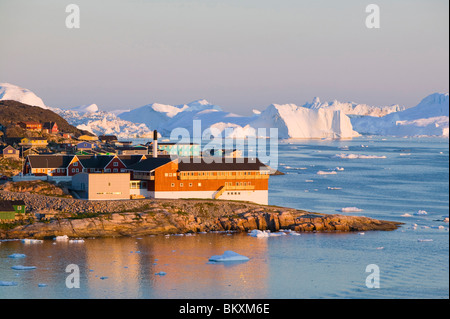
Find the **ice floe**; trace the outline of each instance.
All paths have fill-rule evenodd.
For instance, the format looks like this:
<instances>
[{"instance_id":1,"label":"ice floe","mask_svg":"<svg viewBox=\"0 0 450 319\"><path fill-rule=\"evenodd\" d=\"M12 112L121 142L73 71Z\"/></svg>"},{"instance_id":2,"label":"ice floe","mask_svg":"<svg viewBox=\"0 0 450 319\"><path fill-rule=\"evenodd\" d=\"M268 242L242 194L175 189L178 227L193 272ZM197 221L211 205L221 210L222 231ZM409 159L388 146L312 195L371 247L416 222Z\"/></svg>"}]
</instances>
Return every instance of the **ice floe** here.
<instances>
[{"instance_id":1,"label":"ice floe","mask_svg":"<svg viewBox=\"0 0 450 319\"><path fill-rule=\"evenodd\" d=\"M69 240L69 237L66 235L62 235L64 236L56 236L54 239L54 240L59 241L65 241Z\"/></svg>"},{"instance_id":2,"label":"ice floe","mask_svg":"<svg viewBox=\"0 0 450 319\"><path fill-rule=\"evenodd\" d=\"M9 281L0 281L0 286L17 286L18 284L17 282Z\"/></svg>"},{"instance_id":3,"label":"ice floe","mask_svg":"<svg viewBox=\"0 0 450 319\"><path fill-rule=\"evenodd\" d=\"M18 270L32 270L37 268L35 266L31 266L15 265L17 266L12 266L11 269Z\"/></svg>"},{"instance_id":4,"label":"ice floe","mask_svg":"<svg viewBox=\"0 0 450 319\"><path fill-rule=\"evenodd\" d=\"M39 243L43 243L43 240L33 239L22 239L21 242L23 243L30 244Z\"/></svg>"},{"instance_id":5,"label":"ice floe","mask_svg":"<svg viewBox=\"0 0 450 319\"><path fill-rule=\"evenodd\" d=\"M343 212L349 213L350 212L360 212L364 210L356 207L344 207L343 209L342 207L340 211Z\"/></svg>"},{"instance_id":6,"label":"ice floe","mask_svg":"<svg viewBox=\"0 0 450 319\"><path fill-rule=\"evenodd\" d=\"M383 155L382 156L374 155L372 155L354 154L336 154L335 157L338 157L344 159L384 159L387 157Z\"/></svg>"},{"instance_id":7,"label":"ice floe","mask_svg":"<svg viewBox=\"0 0 450 319\"><path fill-rule=\"evenodd\" d=\"M229 250L230 251L225 251L223 255L215 255L209 258L209 261L218 262L240 261L248 261L249 259L248 257L241 255L233 251Z\"/></svg>"},{"instance_id":8,"label":"ice floe","mask_svg":"<svg viewBox=\"0 0 450 319\"><path fill-rule=\"evenodd\" d=\"M428 214L427 211L423 210L419 210L416 214L415 212L415 215L427 215Z\"/></svg>"},{"instance_id":9,"label":"ice floe","mask_svg":"<svg viewBox=\"0 0 450 319\"><path fill-rule=\"evenodd\" d=\"M318 171L317 174L320 175L335 175L338 173L335 171Z\"/></svg>"},{"instance_id":10,"label":"ice floe","mask_svg":"<svg viewBox=\"0 0 450 319\"><path fill-rule=\"evenodd\" d=\"M8 256L10 258L25 258L26 256L25 254L15 253Z\"/></svg>"}]
</instances>

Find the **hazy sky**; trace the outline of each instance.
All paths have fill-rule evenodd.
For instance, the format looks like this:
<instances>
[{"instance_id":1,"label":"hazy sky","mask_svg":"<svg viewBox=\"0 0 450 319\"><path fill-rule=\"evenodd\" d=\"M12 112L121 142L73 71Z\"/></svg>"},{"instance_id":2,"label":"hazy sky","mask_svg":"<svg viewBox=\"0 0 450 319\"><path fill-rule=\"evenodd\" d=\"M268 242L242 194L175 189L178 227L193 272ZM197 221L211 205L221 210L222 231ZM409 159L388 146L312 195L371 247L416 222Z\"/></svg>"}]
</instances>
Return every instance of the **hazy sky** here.
<instances>
[{"instance_id":1,"label":"hazy sky","mask_svg":"<svg viewBox=\"0 0 450 319\"><path fill-rule=\"evenodd\" d=\"M445 0L398 0L394 1L326 0L137 0L129 1L107 0L0 0L0 81L15 84L32 90L49 106L62 108L93 103L106 110L135 108L150 103L180 104L203 98L230 111L246 115L254 108L263 109L272 103L293 103L301 105L317 96L323 101L336 100L381 105L401 104L408 107L418 104L426 95L436 92L449 92L449 2ZM371 3L377 4L381 11L381 29L368 29L365 24L366 16L365 7ZM67 4L76 3L80 9L80 29L68 29L65 24Z\"/></svg>"}]
</instances>

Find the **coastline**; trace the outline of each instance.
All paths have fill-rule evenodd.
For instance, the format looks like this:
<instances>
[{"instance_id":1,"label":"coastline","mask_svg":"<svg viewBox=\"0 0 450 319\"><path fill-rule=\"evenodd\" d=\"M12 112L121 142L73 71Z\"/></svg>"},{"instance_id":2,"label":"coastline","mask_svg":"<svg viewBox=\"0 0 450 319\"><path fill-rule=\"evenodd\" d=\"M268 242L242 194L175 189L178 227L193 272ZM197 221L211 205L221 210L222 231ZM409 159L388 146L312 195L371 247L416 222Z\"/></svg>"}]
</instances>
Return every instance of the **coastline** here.
<instances>
[{"instance_id":1,"label":"coastline","mask_svg":"<svg viewBox=\"0 0 450 319\"><path fill-rule=\"evenodd\" d=\"M188 199L167 200L163 199L150 199L107 201L90 201L41 195L0 191L0 199L22 199L31 213L20 221L0 230L0 239L51 239L57 236L67 236L71 238L110 237L157 235L219 231L227 231L248 232L252 230L270 231L289 230L299 232L332 232L385 231L395 230L403 223L392 221L379 220L362 216L350 216L339 214L324 214L283 207L261 205L245 202L222 200ZM38 220L33 216L42 216Z\"/></svg>"}]
</instances>

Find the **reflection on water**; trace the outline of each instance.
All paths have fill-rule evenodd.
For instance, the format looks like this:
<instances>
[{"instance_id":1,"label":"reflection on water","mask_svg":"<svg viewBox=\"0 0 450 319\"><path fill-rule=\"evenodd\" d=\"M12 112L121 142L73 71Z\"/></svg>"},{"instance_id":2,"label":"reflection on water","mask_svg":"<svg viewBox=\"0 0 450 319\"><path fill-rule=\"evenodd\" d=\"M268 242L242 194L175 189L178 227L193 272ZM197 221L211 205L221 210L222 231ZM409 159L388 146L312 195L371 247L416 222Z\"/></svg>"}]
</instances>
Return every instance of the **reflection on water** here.
<instances>
[{"instance_id":1,"label":"reflection on water","mask_svg":"<svg viewBox=\"0 0 450 319\"><path fill-rule=\"evenodd\" d=\"M84 243L55 242L47 241L41 244L24 244L19 241L3 242L0 251L1 264L0 273L2 277L0 281L13 281L18 283L16 287L0 287L0 298L223 298L264 298L267 294L267 278L268 274L267 255L267 241L255 239L246 235L217 233L218 234L199 234L192 236L160 236L137 238L86 239ZM211 263L207 260L214 255L222 254L226 250L232 250L250 258L249 262L219 263ZM75 264L80 266L80 288L68 289L65 285L65 280L71 273L64 272L68 264ZM26 271L16 271L9 268L19 264L27 265L30 260L37 269ZM13 259L6 257L13 253L23 253L28 257L21 259ZM41 283L47 284L45 288L37 287ZM165 276L155 275L160 272L166 272Z\"/></svg>"}]
</instances>

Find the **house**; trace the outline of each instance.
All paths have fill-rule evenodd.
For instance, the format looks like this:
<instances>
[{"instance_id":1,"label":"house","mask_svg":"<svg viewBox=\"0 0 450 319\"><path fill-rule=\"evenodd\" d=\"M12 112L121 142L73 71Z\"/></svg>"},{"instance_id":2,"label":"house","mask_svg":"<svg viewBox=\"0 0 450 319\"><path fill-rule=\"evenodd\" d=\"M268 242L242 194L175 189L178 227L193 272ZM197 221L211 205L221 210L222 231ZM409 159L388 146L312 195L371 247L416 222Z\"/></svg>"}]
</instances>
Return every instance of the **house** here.
<instances>
[{"instance_id":1,"label":"house","mask_svg":"<svg viewBox=\"0 0 450 319\"><path fill-rule=\"evenodd\" d=\"M56 122L44 122L42 130L44 133L55 134L59 132L58 127Z\"/></svg>"},{"instance_id":2,"label":"house","mask_svg":"<svg viewBox=\"0 0 450 319\"><path fill-rule=\"evenodd\" d=\"M99 140L103 143L112 144L117 141L118 141L117 137L114 135L101 135L100 137L99 135Z\"/></svg>"},{"instance_id":3,"label":"house","mask_svg":"<svg viewBox=\"0 0 450 319\"><path fill-rule=\"evenodd\" d=\"M126 156L122 157L117 155L31 155L26 157L23 165L22 172L23 175L27 175L31 174L37 176L68 177L72 177L77 174L82 172L91 173L122 173L127 172L127 165L132 165L143 159L142 156L137 155L136 157Z\"/></svg>"},{"instance_id":4,"label":"house","mask_svg":"<svg viewBox=\"0 0 450 319\"><path fill-rule=\"evenodd\" d=\"M124 173L102 174L88 173L82 173L75 175L72 179L72 189L78 193L81 199L94 200L111 200L130 199L130 173Z\"/></svg>"},{"instance_id":5,"label":"house","mask_svg":"<svg viewBox=\"0 0 450 319\"><path fill-rule=\"evenodd\" d=\"M157 149L158 155L170 155L186 157L187 156L200 156L201 148L199 144L193 143L184 143L162 142L157 142ZM147 145L149 149L153 149L153 145L155 141L151 142L148 142Z\"/></svg>"},{"instance_id":6,"label":"house","mask_svg":"<svg viewBox=\"0 0 450 319\"><path fill-rule=\"evenodd\" d=\"M12 158L19 159L20 155L20 151L9 145L2 149L2 154L4 158Z\"/></svg>"},{"instance_id":7,"label":"house","mask_svg":"<svg viewBox=\"0 0 450 319\"><path fill-rule=\"evenodd\" d=\"M95 143L84 141L77 144L76 145L77 150L91 150L95 148Z\"/></svg>"},{"instance_id":8,"label":"house","mask_svg":"<svg viewBox=\"0 0 450 319\"><path fill-rule=\"evenodd\" d=\"M146 146L142 146L139 145L135 146L126 146L118 147L116 148L118 155L147 155L148 153L148 149Z\"/></svg>"},{"instance_id":9,"label":"house","mask_svg":"<svg viewBox=\"0 0 450 319\"><path fill-rule=\"evenodd\" d=\"M268 205L268 185L270 169L256 158L218 158L180 158L172 160L168 157L151 157L128 167L131 174L131 183L136 183L135 187L139 190L139 194L150 198L193 198L222 199L248 201ZM142 182L146 182L147 190L142 190ZM133 188L130 194L134 194Z\"/></svg>"},{"instance_id":10,"label":"house","mask_svg":"<svg viewBox=\"0 0 450 319\"><path fill-rule=\"evenodd\" d=\"M6 222L14 220L16 212L11 202L12 201L8 201L0 200L0 222Z\"/></svg>"},{"instance_id":11,"label":"house","mask_svg":"<svg viewBox=\"0 0 450 319\"><path fill-rule=\"evenodd\" d=\"M78 137L78 140L83 141L96 141L99 139L95 136L86 135L82 135Z\"/></svg>"},{"instance_id":12,"label":"house","mask_svg":"<svg viewBox=\"0 0 450 319\"><path fill-rule=\"evenodd\" d=\"M23 200L0 200L0 222L10 221L15 220L16 214L25 214L26 210L26 208L25 204Z\"/></svg>"},{"instance_id":13,"label":"house","mask_svg":"<svg viewBox=\"0 0 450 319\"><path fill-rule=\"evenodd\" d=\"M42 123L30 121L24 121L22 122L18 122L17 124L22 128L27 130L36 131L41 131L43 126L42 127Z\"/></svg>"},{"instance_id":14,"label":"house","mask_svg":"<svg viewBox=\"0 0 450 319\"><path fill-rule=\"evenodd\" d=\"M21 139L19 144L20 146L31 147L45 147L48 145L47 140L46 138L42 137L26 137Z\"/></svg>"}]
</instances>

